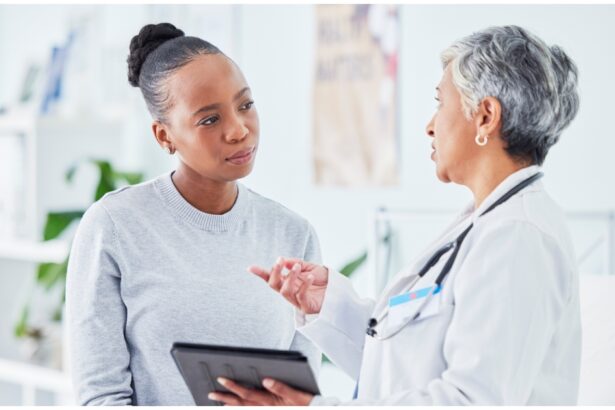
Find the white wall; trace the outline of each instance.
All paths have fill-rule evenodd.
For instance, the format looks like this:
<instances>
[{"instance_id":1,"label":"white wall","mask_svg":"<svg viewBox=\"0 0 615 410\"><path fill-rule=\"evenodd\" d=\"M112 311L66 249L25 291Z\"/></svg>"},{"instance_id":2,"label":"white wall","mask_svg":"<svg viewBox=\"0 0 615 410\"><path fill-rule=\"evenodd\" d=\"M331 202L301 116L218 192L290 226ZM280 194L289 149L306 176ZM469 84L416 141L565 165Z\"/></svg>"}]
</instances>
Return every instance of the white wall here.
<instances>
[{"instance_id":1,"label":"white wall","mask_svg":"<svg viewBox=\"0 0 615 410\"><path fill-rule=\"evenodd\" d=\"M611 158L615 149L615 136L608 119L612 116L614 105L610 98L615 92L615 82L611 74L615 56L611 51L615 34L615 6L414 6L403 6L402 18L401 101L400 107L402 175L400 187L393 189L335 189L316 187L312 184L311 139L311 85L314 48L314 14L311 6L246 6L242 12L242 67L253 89L261 119L261 147L254 173L246 179L252 188L284 203L309 219L319 233L326 261L333 266L339 266L365 246L368 215L378 206L430 209L456 209L472 198L464 188L440 183L434 176L434 166L429 157L431 144L423 131L435 108L434 89L442 75L438 54L454 40L490 25L515 24L528 28L549 42L561 45L578 64L580 76L581 107L577 118L552 150L545 164L545 183L554 198L567 210L597 210L615 207L614 177L615 163Z\"/></svg>"},{"instance_id":2,"label":"white wall","mask_svg":"<svg viewBox=\"0 0 615 410\"><path fill-rule=\"evenodd\" d=\"M610 52L615 34L615 6L488 6L402 6L402 50L400 72L400 120L401 182L399 187L382 189L337 189L317 187L312 184L311 137L311 89L314 49L314 15L312 5L278 6L238 6L233 54L241 66L253 89L261 119L261 147L254 172L245 181L250 187L285 204L308 218L317 228L327 260L336 267L364 248L367 216L376 206L456 209L471 198L465 189L437 182L424 127L434 110L434 88L441 76L439 53L455 39L490 25L517 24L529 28L550 43L560 43L578 64L580 73L581 108L577 118L552 150L545 165L547 187L563 207L570 210L615 208L615 196L609 180L615 173L615 164L609 160L615 144L612 129L607 125L614 105L608 98L615 90L615 83L610 75L615 62L615 55ZM21 78L22 63L31 56L43 57L54 43L61 43L75 17L95 10L104 17L99 20L97 33L105 46L121 50L144 22L168 19L192 34L202 35L208 31L200 27L196 16L206 14L213 6L159 7L139 6L0 6L0 51L15 63L0 66L0 103L6 102ZM124 147L118 147L117 161L133 168L143 168L150 177L173 166L173 161L164 156L151 137L148 117L137 90L129 87L123 76L124 53L114 61L120 74L104 87L125 87L122 91L135 115L129 123Z\"/></svg>"}]
</instances>

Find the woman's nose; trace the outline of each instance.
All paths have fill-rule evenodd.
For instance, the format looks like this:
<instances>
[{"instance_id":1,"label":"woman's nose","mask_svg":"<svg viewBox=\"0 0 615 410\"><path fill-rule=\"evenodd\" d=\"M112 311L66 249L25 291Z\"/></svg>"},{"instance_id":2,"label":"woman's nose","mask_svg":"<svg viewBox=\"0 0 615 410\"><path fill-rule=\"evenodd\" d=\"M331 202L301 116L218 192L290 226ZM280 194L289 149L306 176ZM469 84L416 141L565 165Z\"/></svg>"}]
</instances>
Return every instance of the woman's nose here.
<instances>
[{"instance_id":1,"label":"woman's nose","mask_svg":"<svg viewBox=\"0 0 615 410\"><path fill-rule=\"evenodd\" d=\"M227 142L232 143L236 143L241 141L245 139L249 134L249 130L244 123L241 118L236 117L231 125L227 128L227 132L225 134L225 138Z\"/></svg>"},{"instance_id":2,"label":"woman's nose","mask_svg":"<svg viewBox=\"0 0 615 410\"><path fill-rule=\"evenodd\" d=\"M434 125L435 115L434 115L427 125L426 128L426 134L430 137L432 138L435 137Z\"/></svg>"}]
</instances>

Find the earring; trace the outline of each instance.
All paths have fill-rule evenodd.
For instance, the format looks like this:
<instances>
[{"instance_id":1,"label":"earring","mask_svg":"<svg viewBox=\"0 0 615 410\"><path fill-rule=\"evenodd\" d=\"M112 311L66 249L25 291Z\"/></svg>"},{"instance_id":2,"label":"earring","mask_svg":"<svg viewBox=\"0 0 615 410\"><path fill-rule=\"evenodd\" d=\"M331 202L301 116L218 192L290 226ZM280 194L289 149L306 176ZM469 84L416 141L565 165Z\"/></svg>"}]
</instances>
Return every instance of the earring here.
<instances>
[{"instance_id":1,"label":"earring","mask_svg":"<svg viewBox=\"0 0 615 410\"><path fill-rule=\"evenodd\" d=\"M484 146L487 144L488 140L487 136L484 136L484 137L479 134L477 134L475 138L475 140L476 144L480 146Z\"/></svg>"}]
</instances>

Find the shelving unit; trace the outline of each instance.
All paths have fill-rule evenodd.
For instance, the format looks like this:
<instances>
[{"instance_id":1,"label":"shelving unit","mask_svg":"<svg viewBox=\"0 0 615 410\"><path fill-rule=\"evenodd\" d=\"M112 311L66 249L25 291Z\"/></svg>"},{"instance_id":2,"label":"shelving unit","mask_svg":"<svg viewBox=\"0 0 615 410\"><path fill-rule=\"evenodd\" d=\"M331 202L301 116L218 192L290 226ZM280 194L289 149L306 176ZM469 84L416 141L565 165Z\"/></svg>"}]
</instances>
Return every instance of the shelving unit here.
<instances>
[{"instance_id":1,"label":"shelving unit","mask_svg":"<svg viewBox=\"0 0 615 410\"><path fill-rule=\"evenodd\" d=\"M11 224L14 219L4 218L16 229L4 229L0 217L0 290L7 313L0 316L0 330L8 335L16 319L17 306L23 302L24 290L30 285L38 262L62 262L69 251L70 239L41 243L43 226L47 212L83 209L91 203L98 171L88 165L80 169L71 185L65 183L65 173L76 161L92 158L106 159L123 170L155 173L165 168L165 161L172 162L150 140L145 148L140 139L147 130L148 114L133 102L133 98L141 104L141 97L126 82L125 55L130 37L146 22L169 18L180 21L185 31L211 40L232 56L235 43L233 20L238 18L237 6L189 6L178 8L171 5L135 5L123 8L121 14L113 7L101 6L48 8L43 13L37 6L6 11L2 17L0 48L10 49L16 63L3 68L5 83L18 81L24 63L42 63L48 59L52 47L65 44L69 30L75 29L77 33L65 67L60 104L47 116L38 116L38 107L20 110L10 107L8 112L0 115L0 141L5 134L18 138L24 160L19 159L20 195L18 206L16 200L10 203L11 209L19 211L19 225ZM18 356L18 344L0 337L0 381L24 385L24 404L34 404L32 385L28 376L48 384L55 378L66 381L66 376L60 372L8 360ZM21 31L43 33L36 45L28 43L16 50L9 34ZM19 234L14 236L2 235L6 232ZM63 385L48 386L60 389ZM71 118L63 118L61 112ZM33 99L41 97L35 93Z\"/></svg>"},{"instance_id":2,"label":"shelving unit","mask_svg":"<svg viewBox=\"0 0 615 410\"><path fill-rule=\"evenodd\" d=\"M77 162L90 158L103 158L117 161L121 156L122 138L125 125L123 119L104 120L93 118L76 118L66 119L55 117L37 117L27 112L14 112L0 117L0 138L6 135L21 138L24 152L23 180L24 184L23 207L24 218L21 239L32 241L40 240L44 219L49 210L61 210L82 209L91 202L91 193L96 176L91 174L89 179L79 178L73 186L65 182L65 174L69 167Z\"/></svg>"},{"instance_id":3,"label":"shelving unit","mask_svg":"<svg viewBox=\"0 0 615 410\"><path fill-rule=\"evenodd\" d=\"M31 406L36 405L36 395L37 391L44 391L54 393L56 398L56 404L63 405L73 405L71 386L69 377L63 372L56 370L10 360L0 359L0 381L17 384L21 386L22 390L22 405Z\"/></svg>"},{"instance_id":4,"label":"shelving unit","mask_svg":"<svg viewBox=\"0 0 615 410\"><path fill-rule=\"evenodd\" d=\"M49 262L60 263L65 259L69 251L69 243L62 240L56 240L44 242L21 240L10 241L4 240L0 240L0 259L15 260L27 262L33 262L40 263Z\"/></svg>"},{"instance_id":5,"label":"shelving unit","mask_svg":"<svg viewBox=\"0 0 615 410\"><path fill-rule=\"evenodd\" d=\"M19 212L18 237L0 237L0 287L17 289L14 293L4 294L11 300L4 300L5 304L16 306L24 303L22 290L33 279L27 275L34 275L37 263L63 262L69 253L70 239L66 238L42 242L41 235L47 212L84 209L90 204L98 176L96 168L84 166L77 174L72 185L65 181L66 171L77 162L92 158L102 158L116 163L122 160L125 119L78 118L38 117L24 111L0 116L0 139L7 135L20 141L16 144L24 151L19 155L24 164L18 168L20 182L25 185L17 191L21 194L16 208ZM37 392L51 392L54 396L54 404L74 405L68 374L64 371L14 360L18 351L18 342L5 341L4 346L12 352L0 359L0 383L21 386L21 405L37 405ZM12 328L16 317L12 315L0 318L3 329ZM62 345L64 359L68 357L68 350L65 341ZM68 369L67 362L62 367Z\"/></svg>"}]
</instances>

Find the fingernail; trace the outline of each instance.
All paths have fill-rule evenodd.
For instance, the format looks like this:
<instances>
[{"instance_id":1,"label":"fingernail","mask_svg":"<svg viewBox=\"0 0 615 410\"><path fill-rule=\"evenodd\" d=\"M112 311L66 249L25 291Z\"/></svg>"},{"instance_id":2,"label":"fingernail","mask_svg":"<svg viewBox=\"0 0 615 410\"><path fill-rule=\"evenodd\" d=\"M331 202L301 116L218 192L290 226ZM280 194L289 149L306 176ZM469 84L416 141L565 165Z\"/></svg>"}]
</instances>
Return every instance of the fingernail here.
<instances>
[{"instance_id":1,"label":"fingernail","mask_svg":"<svg viewBox=\"0 0 615 410\"><path fill-rule=\"evenodd\" d=\"M297 263L293 265L293 270L300 270L301 265L298 263Z\"/></svg>"},{"instance_id":2,"label":"fingernail","mask_svg":"<svg viewBox=\"0 0 615 410\"><path fill-rule=\"evenodd\" d=\"M264 379L263 382L263 386L267 388L269 388L273 387L274 383L275 382L271 379Z\"/></svg>"},{"instance_id":3,"label":"fingernail","mask_svg":"<svg viewBox=\"0 0 615 410\"><path fill-rule=\"evenodd\" d=\"M314 276L311 274L310 273L307 277L307 280L311 281L312 279L313 281Z\"/></svg>"},{"instance_id":4,"label":"fingernail","mask_svg":"<svg viewBox=\"0 0 615 410\"><path fill-rule=\"evenodd\" d=\"M208 396L209 399L212 400L217 400L218 396L214 393L209 393Z\"/></svg>"},{"instance_id":5,"label":"fingernail","mask_svg":"<svg viewBox=\"0 0 615 410\"><path fill-rule=\"evenodd\" d=\"M276 263L279 264L283 263L283 259L281 256L277 258Z\"/></svg>"},{"instance_id":6,"label":"fingernail","mask_svg":"<svg viewBox=\"0 0 615 410\"><path fill-rule=\"evenodd\" d=\"M221 377L218 377L217 379L218 383L223 384L221 385L225 385L227 384L227 380Z\"/></svg>"}]
</instances>

